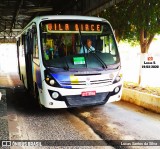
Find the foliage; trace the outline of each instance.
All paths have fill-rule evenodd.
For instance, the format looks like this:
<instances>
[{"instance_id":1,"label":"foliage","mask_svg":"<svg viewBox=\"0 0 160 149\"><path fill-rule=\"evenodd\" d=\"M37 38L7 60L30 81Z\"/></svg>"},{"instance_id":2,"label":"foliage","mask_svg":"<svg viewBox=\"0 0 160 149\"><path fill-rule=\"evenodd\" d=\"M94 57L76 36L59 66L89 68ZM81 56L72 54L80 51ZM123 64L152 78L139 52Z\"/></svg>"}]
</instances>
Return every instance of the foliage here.
<instances>
[{"instance_id":1,"label":"foliage","mask_svg":"<svg viewBox=\"0 0 160 149\"><path fill-rule=\"evenodd\" d=\"M141 49L141 53L147 53L151 43L154 38L155 34L160 34L160 10L159 12L160 5L160 1L158 0L124 0L113 6L108 8L103 12L99 15L107 19L112 25L115 31L115 34L118 42L121 40L126 40L133 44L139 42L140 47ZM141 81L141 72L142 67L140 65L139 78L139 85Z\"/></svg>"},{"instance_id":2,"label":"foliage","mask_svg":"<svg viewBox=\"0 0 160 149\"><path fill-rule=\"evenodd\" d=\"M140 37L142 32L143 32L144 38L148 40L148 42L153 39L153 38L156 33L160 33L160 10L159 12L160 5L160 1L154 0L124 0L118 4L111 7L110 7L99 15L107 19L112 25L115 31L116 36L118 40L124 40L126 39L131 42L131 41L136 43L138 41L141 45L145 41L142 41L142 43L140 43ZM152 39L149 38L153 37L152 38Z\"/></svg>"}]
</instances>

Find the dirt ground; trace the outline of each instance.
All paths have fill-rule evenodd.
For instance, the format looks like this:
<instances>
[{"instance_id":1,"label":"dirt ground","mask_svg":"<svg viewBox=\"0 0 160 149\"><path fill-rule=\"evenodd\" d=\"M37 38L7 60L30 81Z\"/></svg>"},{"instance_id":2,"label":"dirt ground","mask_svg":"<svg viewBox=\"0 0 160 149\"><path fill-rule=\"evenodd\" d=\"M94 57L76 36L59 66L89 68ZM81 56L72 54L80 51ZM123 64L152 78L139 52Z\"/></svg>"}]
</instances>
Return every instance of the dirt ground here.
<instances>
[{"instance_id":1,"label":"dirt ground","mask_svg":"<svg viewBox=\"0 0 160 149\"><path fill-rule=\"evenodd\" d=\"M135 83L129 82L124 82L124 87L127 88L135 90L142 92L143 92L155 95L160 96L160 87L152 87L146 86L148 87L142 87Z\"/></svg>"}]
</instances>

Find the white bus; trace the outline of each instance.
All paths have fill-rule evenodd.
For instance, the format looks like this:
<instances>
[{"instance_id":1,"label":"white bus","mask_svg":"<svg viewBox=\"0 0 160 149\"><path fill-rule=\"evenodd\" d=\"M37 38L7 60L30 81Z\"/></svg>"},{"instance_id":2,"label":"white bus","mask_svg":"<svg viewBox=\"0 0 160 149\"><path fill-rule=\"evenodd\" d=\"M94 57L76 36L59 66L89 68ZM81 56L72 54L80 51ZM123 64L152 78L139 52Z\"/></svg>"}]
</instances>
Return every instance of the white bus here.
<instances>
[{"instance_id":1,"label":"white bus","mask_svg":"<svg viewBox=\"0 0 160 149\"><path fill-rule=\"evenodd\" d=\"M20 78L23 82L27 90L34 95L39 105L48 108L62 108L90 106L97 105L101 105L106 103L120 100L122 91L122 77L120 73L121 67L120 58L114 34L111 26L109 22L103 18L83 16L65 16L53 15L51 16L39 16L32 20L17 37L17 46L19 73Z\"/></svg>"}]
</instances>

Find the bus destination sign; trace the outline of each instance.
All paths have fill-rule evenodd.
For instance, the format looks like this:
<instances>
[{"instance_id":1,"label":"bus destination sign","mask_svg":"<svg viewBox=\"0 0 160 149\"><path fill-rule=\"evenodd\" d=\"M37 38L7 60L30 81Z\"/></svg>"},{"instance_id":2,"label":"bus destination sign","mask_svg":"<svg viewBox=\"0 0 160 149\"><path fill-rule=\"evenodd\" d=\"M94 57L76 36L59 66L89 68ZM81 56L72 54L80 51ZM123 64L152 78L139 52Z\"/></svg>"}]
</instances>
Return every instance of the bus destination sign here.
<instances>
[{"instance_id":1,"label":"bus destination sign","mask_svg":"<svg viewBox=\"0 0 160 149\"><path fill-rule=\"evenodd\" d=\"M85 32L83 31L88 32L100 32L101 30L101 25L99 24L82 23L78 24L79 23L50 23L45 26L47 26L47 30L48 32L63 31L61 32L65 31L63 32L68 31L76 31L76 32L80 30L80 31Z\"/></svg>"}]
</instances>

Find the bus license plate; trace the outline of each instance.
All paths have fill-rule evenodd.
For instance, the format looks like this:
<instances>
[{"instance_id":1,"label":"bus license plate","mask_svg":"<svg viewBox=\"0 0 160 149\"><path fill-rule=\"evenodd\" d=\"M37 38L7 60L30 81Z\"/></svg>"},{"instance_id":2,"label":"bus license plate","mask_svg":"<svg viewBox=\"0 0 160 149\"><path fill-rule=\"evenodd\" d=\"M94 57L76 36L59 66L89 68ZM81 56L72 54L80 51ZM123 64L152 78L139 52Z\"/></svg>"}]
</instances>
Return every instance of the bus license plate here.
<instances>
[{"instance_id":1,"label":"bus license plate","mask_svg":"<svg viewBox=\"0 0 160 149\"><path fill-rule=\"evenodd\" d=\"M85 91L87 92L83 92L82 91L81 96L95 96L96 95L96 91Z\"/></svg>"}]
</instances>

